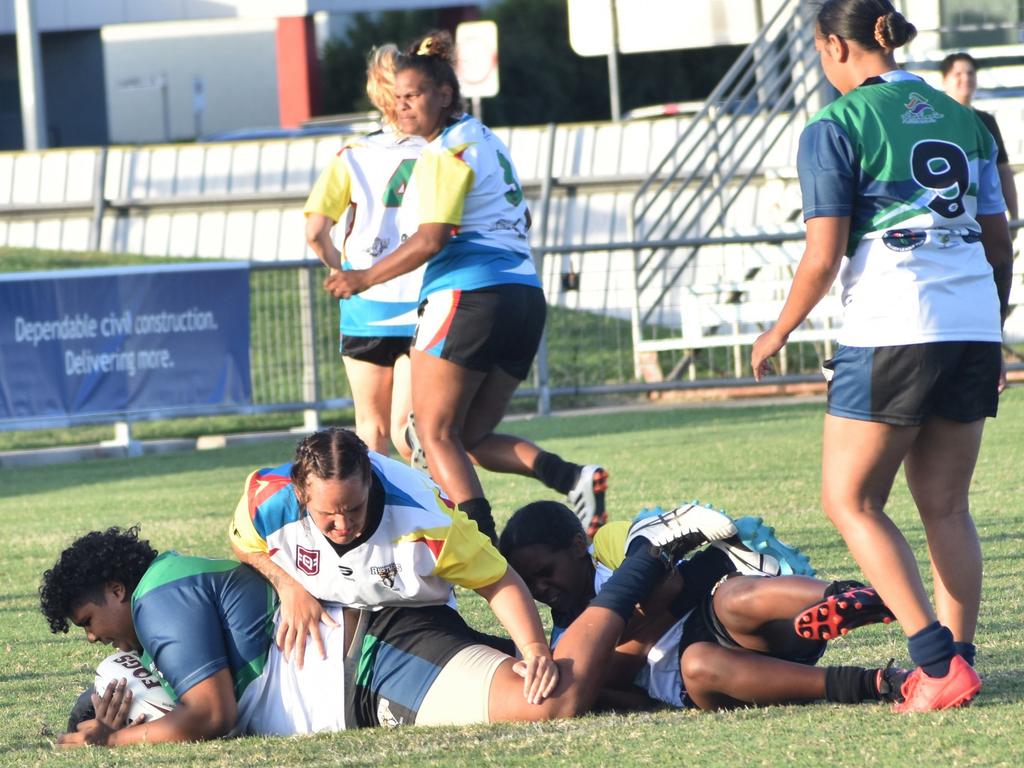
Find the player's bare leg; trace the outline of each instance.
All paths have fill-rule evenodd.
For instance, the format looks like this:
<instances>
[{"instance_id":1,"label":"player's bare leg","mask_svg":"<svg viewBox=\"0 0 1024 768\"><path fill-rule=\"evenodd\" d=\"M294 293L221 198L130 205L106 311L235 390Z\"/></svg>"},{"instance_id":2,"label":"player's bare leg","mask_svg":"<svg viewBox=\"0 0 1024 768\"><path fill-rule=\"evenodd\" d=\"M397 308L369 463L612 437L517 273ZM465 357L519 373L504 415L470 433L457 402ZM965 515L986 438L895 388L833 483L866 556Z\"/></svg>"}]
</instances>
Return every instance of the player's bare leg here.
<instances>
[{"instance_id":1,"label":"player's bare leg","mask_svg":"<svg viewBox=\"0 0 1024 768\"><path fill-rule=\"evenodd\" d=\"M981 596L982 578L982 558L979 540L969 509L968 493L980 448L984 420L961 424L933 416L924 424L905 461L906 478L925 528L933 572L936 613L940 621L952 631L956 641L973 642Z\"/></svg>"},{"instance_id":2,"label":"player's bare leg","mask_svg":"<svg viewBox=\"0 0 1024 768\"><path fill-rule=\"evenodd\" d=\"M464 442L472 459L475 464L491 471L516 474L532 477L534 463L541 449L529 440L506 434L498 434L494 432L506 413L511 398L521 382L498 367L489 372L477 392L467 414L464 429Z\"/></svg>"},{"instance_id":3,"label":"player's bare leg","mask_svg":"<svg viewBox=\"0 0 1024 768\"><path fill-rule=\"evenodd\" d=\"M680 664L687 696L702 709L708 710L733 708L738 706L809 702L824 699L826 694L826 669L782 660L742 650L726 648L708 641L691 644L684 652Z\"/></svg>"},{"instance_id":4,"label":"player's bare leg","mask_svg":"<svg viewBox=\"0 0 1024 768\"><path fill-rule=\"evenodd\" d=\"M824 509L841 535L868 582L872 584L892 611L908 636L919 631L936 620L918 570L916 558L901 531L883 511L898 469L918 434L917 427L899 427L838 417L826 414L824 424L822 487L822 498Z\"/></svg>"},{"instance_id":5,"label":"player's bare leg","mask_svg":"<svg viewBox=\"0 0 1024 768\"><path fill-rule=\"evenodd\" d=\"M393 385L393 371L391 367L378 365L346 356L342 356L355 410L356 433L371 450L387 455L389 448L389 440L391 425L391 408Z\"/></svg>"},{"instance_id":6,"label":"player's bare leg","mask_svg":"<svg viewBox=\"0 0 1024 768\"><path fill-rule=\"evenodd\" d=\"M401 355L396 360L393 367L393 377L391 389L390 420L390 433L392 443L399 455L407 461L411 458L412 450L406 439L406 429L408 421L408 415L412 409L411 382L411 365L409 355Z\"/></svg>"},{"instance_id":7,"label":"player's bare leg","mask_svg":"<svg viewBox=\"0 0 1024 768\"><path fill-rule=\"evenodd\" d=\"M417 434L425 452L432 476L450 498L457 504L485 496L462 439L466 416L485 375L415 349L411 354L413 388L412 395Z\"/></svg>"},{"instance_id":8,"label":"player's bare leg","mask_svg":"<svg viewBox=\"0 0 1024 768\"><path fill-rule=\"evenodd\" d=\"M800 656L811 652L818 647L818 640L807 640L796 635L793 626L794 618L805 608L823 599L828 583L804 576L783 576L768 578L753 576L734 576L721 583L716 590L713 599L715 615L729 634L737 643L750 650Z\"/></svg>"}]
</instances>

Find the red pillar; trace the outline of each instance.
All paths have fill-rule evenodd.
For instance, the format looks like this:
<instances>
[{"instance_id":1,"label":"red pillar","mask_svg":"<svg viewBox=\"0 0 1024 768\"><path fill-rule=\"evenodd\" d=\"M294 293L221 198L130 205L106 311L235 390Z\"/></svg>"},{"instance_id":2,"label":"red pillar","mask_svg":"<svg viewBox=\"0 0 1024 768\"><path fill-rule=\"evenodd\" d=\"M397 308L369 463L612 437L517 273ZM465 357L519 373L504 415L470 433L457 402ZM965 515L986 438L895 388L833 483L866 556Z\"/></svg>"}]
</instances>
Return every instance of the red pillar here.
<instances>
[{"instance_id":1,"label":"red pillar","mask_svg":"<svg viewBox=\"0 0 1024 768\"><path fill-rule=\"evenodd\" d=\"M301 17L281 17L277 19L276 45L279 109L279 120L282 128L295 128L319 111L319 68L312 15Z\"/></svg>"}]
</instances>

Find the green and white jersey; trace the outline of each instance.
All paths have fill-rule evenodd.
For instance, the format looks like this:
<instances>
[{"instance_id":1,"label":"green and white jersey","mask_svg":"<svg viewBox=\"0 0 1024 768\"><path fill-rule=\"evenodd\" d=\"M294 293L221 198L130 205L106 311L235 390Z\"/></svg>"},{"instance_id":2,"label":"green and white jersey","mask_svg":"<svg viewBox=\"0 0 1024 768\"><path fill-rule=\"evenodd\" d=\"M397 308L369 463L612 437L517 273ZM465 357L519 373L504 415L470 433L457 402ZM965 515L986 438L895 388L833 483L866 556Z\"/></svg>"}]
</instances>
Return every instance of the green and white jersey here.
<instances>
[{"instance_id":1,"label":"green and white jersey","mask_svg":"<svg viewBox=\"0 0 1024 768\"><path fill-rule=\"evenodd\" d=\"M142 663L159 678L164 688L176 701L197 685L225 668L230 672L239 709L234 733L289 734L340 730L345 727L344 619L340 608L329 608L339 626L335 628L322 627L328 658L324 660L316 653L308 653L302 671L283 659L273 641L277 606L275 594L268 583L252 569L233 561L184 556L174 552L164 552L150 566L132 595L132 618L142 649Z\"/></svg>"},{"instance_id":2,"label":"green and white jersey","mask_svg":"<svg viewBox=\"0 0 1024 768\"><path fill-rule=\"evenodd\" d=\"M825 108L811 120L801 135L798 162L805 220L817 217L850 217L850 235L840 276L843 289L844 321L838 341L849 346L871 347L942 341L1001 341L999 304L991 269L981 244L977 216L1000 213L1005 209L995 165L995 140L974 113L909 73L894 71L865 82Z\"/></svg>"}]
</instances>

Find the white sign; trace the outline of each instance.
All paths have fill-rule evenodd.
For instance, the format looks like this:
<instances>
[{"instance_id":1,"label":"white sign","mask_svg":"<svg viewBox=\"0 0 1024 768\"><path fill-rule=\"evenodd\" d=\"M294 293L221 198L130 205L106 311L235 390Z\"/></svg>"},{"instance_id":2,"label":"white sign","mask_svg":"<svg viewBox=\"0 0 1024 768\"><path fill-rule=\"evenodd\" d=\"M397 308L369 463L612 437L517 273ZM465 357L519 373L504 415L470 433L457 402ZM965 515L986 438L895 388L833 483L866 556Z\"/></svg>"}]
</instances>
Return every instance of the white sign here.
<instances>
[{"instance_id":1,"label":"white sign","mask_svg":"<svg viewBox=\"0 0 1024 768\"><path fill-rule=\"evenodd\" d=\"M460 84L462 95L469 98L492 97L499 93L498 48L497 25L492 21L461 22L456 29L456 71Z\"/></svg>"},{"instance_id":2,"label":"white sign","mask_svg":"<svg viewBox=\"0 0 1024 768\"><path fill-rule=\"evenodd\" d=\"M758 10L762 13L764 24L770 20L783 0L615 0L619 52L628 53L708 47L716 45L747 44L759 33ZM611 52L612 29L611 20L612 0L568 0L569 31L571 48L580 56L605 56Z\"/></svg>"}]
</instances>

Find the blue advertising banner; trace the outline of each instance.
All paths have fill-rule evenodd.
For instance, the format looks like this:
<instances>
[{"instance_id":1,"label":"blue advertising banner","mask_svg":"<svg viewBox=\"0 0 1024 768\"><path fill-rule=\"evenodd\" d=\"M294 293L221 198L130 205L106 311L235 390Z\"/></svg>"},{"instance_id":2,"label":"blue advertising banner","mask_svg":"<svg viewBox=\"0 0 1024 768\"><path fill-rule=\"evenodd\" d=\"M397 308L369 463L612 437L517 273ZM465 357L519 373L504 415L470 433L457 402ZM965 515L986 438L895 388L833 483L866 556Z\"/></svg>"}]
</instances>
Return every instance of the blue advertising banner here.
<instances>
[{"instance_id":1,"label":"blue advertising banner","mask_svg":"<svg viewBox=\"0 0 1024 768\"><path fill-rule=\"evenodd\" d=\"M199 406L242 405L251 403L249 356L249 269L245 262L211 263L0 274L0 420L44 418L173 410Z\"/></svg>"}]
</instances>

